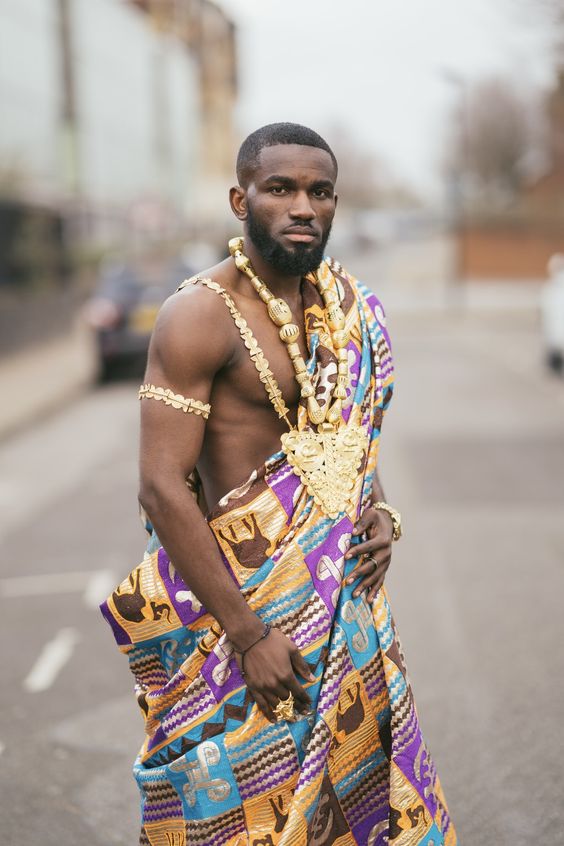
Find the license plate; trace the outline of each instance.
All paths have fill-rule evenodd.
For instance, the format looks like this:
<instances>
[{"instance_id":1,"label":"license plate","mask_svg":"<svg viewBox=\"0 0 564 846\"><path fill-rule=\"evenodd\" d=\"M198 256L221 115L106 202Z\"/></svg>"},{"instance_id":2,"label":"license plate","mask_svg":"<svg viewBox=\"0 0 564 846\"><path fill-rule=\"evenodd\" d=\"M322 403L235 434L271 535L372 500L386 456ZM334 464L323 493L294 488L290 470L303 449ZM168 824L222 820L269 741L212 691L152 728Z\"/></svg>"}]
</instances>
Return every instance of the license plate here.
<instances>
[{"instance_id":1,"label":"license plate","mask_svg":"<svg viewBox=\"0 0 564 846\"><path fill-rule=\"evenodd\" d=\"M154 306L139 306L131 313L129 321L130 328L135 332L139 334L150 334L154 325L158 311L158 307Z\"/></svg>"}]
</instances>

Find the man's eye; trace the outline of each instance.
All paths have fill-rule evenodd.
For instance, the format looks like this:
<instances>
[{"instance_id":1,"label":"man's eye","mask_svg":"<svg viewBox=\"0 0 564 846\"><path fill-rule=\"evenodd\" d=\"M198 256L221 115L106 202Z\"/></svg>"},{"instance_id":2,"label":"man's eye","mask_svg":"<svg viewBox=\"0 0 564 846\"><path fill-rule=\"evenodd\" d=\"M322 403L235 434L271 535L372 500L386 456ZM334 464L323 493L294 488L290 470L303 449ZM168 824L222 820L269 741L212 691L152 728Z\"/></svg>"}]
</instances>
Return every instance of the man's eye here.
<instances>
[{"instance_id":1,"label":"man's eye","mask_svg":"<svg viewBox=\"0 0 564 846\"><path fill-rule=\"evenodd\" d=\"M270 188L270 192L275 195L279 196L284 195L287 191L287 189L283 186L273 186Z\"/></svg>"},{"instance_id":2,"label":"man's eye","mask_svg":"<svg viewBox=\"0 0 564 846\"><path fill-rule=\"evenodd\" d=\"M323 199L328 198L330 195L328 190L326 189L316 189L313 193L316 198Z\"/></svg>"}]
</instances>

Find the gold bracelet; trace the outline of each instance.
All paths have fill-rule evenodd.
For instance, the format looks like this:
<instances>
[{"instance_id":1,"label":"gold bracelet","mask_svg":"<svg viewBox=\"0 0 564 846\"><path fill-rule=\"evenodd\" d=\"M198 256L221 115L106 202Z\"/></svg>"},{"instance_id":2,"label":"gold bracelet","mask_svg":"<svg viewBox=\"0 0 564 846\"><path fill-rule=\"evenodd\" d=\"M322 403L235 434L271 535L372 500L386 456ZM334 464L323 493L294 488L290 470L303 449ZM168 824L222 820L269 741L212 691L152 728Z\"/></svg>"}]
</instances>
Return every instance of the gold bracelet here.
<instances>
[{"instance_id":1,"label":"gold bracelet","mask_svg":"<svg viewBox=\"0 0 564 846\"><path fill-rule=\"evenodd\" d=\"M146 398L150 398L164 401L165 405L170 405L175 408L180 409L186 413L192 413L203 416L207 420L211 411L211 405L191 398L187 398L180 394L176 394L170 390L147 383L147 384L140 386L138 395L139 399Z\"/></svg>"},{"instance_id":2,"label":"gold bracelet","mask_svg":"<svg viewBox=\"0 0 564 846\"><path fill-rule=\"evenodd\" d=\"M399 540L402 535L402 529L401 516L399 512L391 507L385 502L380 501L371 503L373 508L385 511L390 515L393 525L393 540L395 541Z\"/></svg>"}]
</instances>

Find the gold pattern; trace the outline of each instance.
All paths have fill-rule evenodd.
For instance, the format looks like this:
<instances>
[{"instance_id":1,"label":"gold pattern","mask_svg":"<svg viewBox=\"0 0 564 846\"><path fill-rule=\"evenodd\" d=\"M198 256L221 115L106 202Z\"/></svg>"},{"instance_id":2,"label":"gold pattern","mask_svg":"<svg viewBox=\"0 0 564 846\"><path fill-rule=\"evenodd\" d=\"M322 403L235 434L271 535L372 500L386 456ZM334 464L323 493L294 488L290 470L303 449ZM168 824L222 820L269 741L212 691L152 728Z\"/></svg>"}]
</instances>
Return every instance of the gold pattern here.
<instances>
[{"instance_id":1,"label":"gold pattern","mask_svg":"<svg viewBox=\"0 0 564 846\"><path fill-rule=\"evenodd\" d=\"M270 318L280 329L279 336L286 345L293 364L300 353L297 342L300 332L299 327L292 322L291 310L284 300L274 297L265 284L256 274L248 257L243 254L244 239L240 237L230 239L228 246L237 268L248 277L256 291L267 304L267 310ZM347 346L350 336L346 326L346 321L344 313L340 306L338 296L329 287L328 283L316 274L314 280L324 302L327 321L330 329L333 345L337 351ZM326 419L335 426L340 420L342 412L342 398L334 393L336 386L331 390L335 400L331 406L331 393L326 404L322 408L314 397L313 384L309 375L299 380L302 398L308 399L307 408L309 418L314 425L318 425ZM338 359L344 363L349 359ZM296 375L299 372L294 364ZM348 362L346 374L348 380Z\"/></svg>"},{"instance_id":2,"label":"gold pattern","mask_svg":"<svg viewBox=\"0 0 564 846\"><path fill-rule=\"evenodd\" d=\"M292 316L291 311L288 305L284 300L278 298L274 298L268 302L268 314L272 321L278 326L282 326L290 322L291 322Z\"/></svg>"},{"instance_id":3,"label":"gold pattern","mask_svg":"<svg viewBox=\"0 0 564 846\"><path fill-rule=\"evenodd\" d=\"M283 720L288 721L294 721L294 699L293 695L290 691L287 699L279 701L277 705L273 710L278 722Z\"/></svg>"},{"instance_id":4,"label":"gold pattern","mask_svg":"<svg viewBox=\"0 0 564 846\"><path fill-rule=\"evenodd\" d=\"M350 380L347 347L349 339L345 316L340 304L340 299L319 274L315 275L315 282L324 302L325 312L337 358L337 379L327 403L321 407L315 395L315 390L298 345L299 327L292 322L291 310L283 300L274 297L262 280L258 278L248 257L242 253L243 238L234 238L229 241L229 249L237 268L248 276L254 288L266 304L269 317L279 328L279 334L286 347L293 364L302 399L306 400L307 416L318 431L311 429L298 430L290 426L290 432L281 435L281 443L289 463L319 507L331 518L335 518L347 508L367 444L366 434L362 426L349 424L339 428L342 423L343 402L347 397L347 390Z\"/></svg>"},{"instance_id":5,"label":"gold pattern","mask_svg":"<svg viewBox=\"0 0 564 846\"><path fill-rule=\"evenodd\" d=\"M207 420L211 411L211 405L191 398L187 398L180 394L176 394L170 390L147 383L147 384L140 386L138 394L139 399L148 398L163 401L165 405L169 405L186 413L192 413L203 416Z\"/></svg>"},{"instance_id":6,"label":"gold pattern","mask_svg":"<svg viewBox=\"0 0 564 846\"><path fill-rule=\"evenodd\" d=\"M288 418L289 410L285 403L281 392L270 368L268 360L259 346L247 323L239 311L230 295L216 282L210 279L196 276L184 281L176 290L180 290L190 284L196 284L200 282L220 295L224 299L259 375L259 378L264 385L270 400L280 418L284 418L290 428L291 424Z\"/></svg>"},{"instance_id":7,"label":"gold pattern","mask_svg":"<svg viewBox=\"0 0 564 846\"><path fill-rule=\"evenodd\" d=\"M348 354L346 348L349 333L344 329L345 318L339 303L339 299L320 276L316 276L316 283L325 303L326 313L331 312L332 324L331 330L338 364L338 379L333 389L333 403L328 402L322 409L316 398L312 381L296 340L300 329L293 323L290 309L284 301L275 297L255 274L249 259L240 252L243 244L242 239L232 239L229 243L237 268L248 275L260 297L267 306L271 319L279 328L293 365L302 396L306 400L307 416L318 431L311 429L299 430L293 427L287 416L289 412L267 359L229 294L216 282L210 279L196 276L184 281L177 290L199 282L221 295L228 307L273 405L279 416L285 419L290 431L280 437L290 465L316 503L332 519L345 510L350 499L367 444L364 427L350 423L341 429L343 404L349 382ZM339 343L334 341L336 333Z\"/></svg>"},{"instance_id":8,"label":"gold pattern","mask_svg":"<svg viewBox=\"0 0 564 846\"><path fill-rule=\"evenodd\" d=\"M395 509L383 501L372 502L372 508L382 510L388 513L391 518L393 526L393 534L392 538L395 542L400 539L402 535L402 522L400 513Z\"/></svg>"},{"instance_id":9,"label":"gold pattern","mask_svg":"<svg viewBox=\"0 0 564 846\"><path fill-rule=\"evenodd\" d=\"M314 499L328 517L332 519L336 518L350 498L366 446L366 436L363 427L350 425L337 431L315 432L309 429L301 431L294 430L281 436L282 446L293 469Z\"/></svg>"}]
</instances>

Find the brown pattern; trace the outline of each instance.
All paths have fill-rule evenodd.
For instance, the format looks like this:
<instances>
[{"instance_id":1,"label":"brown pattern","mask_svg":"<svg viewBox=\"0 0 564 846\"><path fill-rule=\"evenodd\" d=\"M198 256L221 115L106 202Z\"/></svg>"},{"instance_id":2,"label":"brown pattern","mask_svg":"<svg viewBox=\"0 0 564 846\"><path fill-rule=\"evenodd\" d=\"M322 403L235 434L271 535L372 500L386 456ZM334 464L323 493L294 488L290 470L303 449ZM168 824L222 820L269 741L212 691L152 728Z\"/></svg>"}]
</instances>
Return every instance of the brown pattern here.
<instances>
[{"instance_id":1,"label":"brown pattern","mask_svg":"<svg viewBox=\"0 0 564 846\"><path fill-rule=\"evenodd\" d=\"M264 464L257 472L256 476L253 480L252 484L248 486L244 485L236 492L234 496L229 496L229 505L239 508L258 498L268 487L265 477L266 469ZM219 516L225 513L225 509L220 502L207 514L208 521L211 522Z\"/></svg>"},{"instance_id":2,"label":"brown pattern","mask_svg":"<svg viewBox=\"0 0 564 846\"><path fill-rule=\"evenodd\" d=\"M330 651L330 664L325 668L324 681L324 687L327 688L332 680L338 678L342 678L347 671L352 668L352 662L348 650L347 643L344 641L337 646L333 645Z\"/></svg>"},{"instance_id":3,"label":"brown pattern","mask_svg":"<svg viewBox=\"0 0 564 846\"><path fill-rule=\"evenodd\" d=\"M237 560L242 566L255 569L260 567L274 550L273 546L260 530L255 511L236 519L218 531L219 536L228 544Z\"/></svg>"},{"instance_id":4,"label":"brown pattern","mask_svg":"<svg viewBox=\"0 0 564 846\"><path fill-rule=\"evenodd\" d=\"M142 622L145 618L143 611L147 604L147 600L143 594L141 588L140 580L141 580L140 568L136 568L129 576L129 582L132 588L131 592L122 592L120 588L116 589L112 594L112 598L117 611L125 619L131 622Z\"/></svg>"},{"instance_id":5,"label":"brown pattern","mask_svg":"<svg viewBox=\"0 0 564 846\"><path fill-rule=\"evenodd\" d=\"M360 693L361 684L358 681L354 684L346 689L345 705L339 702L337 710L336 725L336 736L343 735L343 740L348 735L352 734L362 724L365 712L363 702Z\"/></svg>"},{"instance_id":6,"label":"brown pattern","mask_svg":"<svg viewBox=\"0 0 564 846\"><path fill-rule=\"evenodd\" d=\"M354 291L352 286L350 283L350 276L338 261L330 259L328 263L330 268L337 279L341 284L344 295L341 303L341 307L347 316L352 308L357 306Z\"/></svg>"},{"instance_id":7,"label":"brown pattern","mask_svg":"<svg viewBox=\"0 0 564 846\"><path fill-rule=\"evenodd\" d=\"M266 835L257 837L253 837L252 842L252 846L275 846L275 844L271 834Z\"/></svg>"},{"instance_id":8,"label":"brown pattern","mask_svg":"<svg viewBox=\"0 0 564 846\"><path fill-rule=\"evenodd\" d=\"M210 817L204 820L188 819L186 823L187 844L190 846L209 846L217 835L229 830L232 834L245 831L245 820L243 811L241 806L238 806L229 811L214 817Z\"/></svg>"},{"instance_id":9,"label":"brown pattern","mask_svg":"<svg viewBox=\"0 0 564 846\"><path fill-rule=\"evenodd\" d=\"M278 794L275 799L269 797L269 803L271 806L275 819L274 832L279 834L283 829L290 813L285 809L284 802L284 794Z\"/></svg>"},{"instance_id":10,"label":"brown pattern","mask_svg":"<svg viewBox=\"0 0 564 846\"><path fill-rule=\"evenodd\" d=\"M240 762L232 761L232 769L240 791L244 794L246 785L254 782L259 775L267 776L276 771L277 765L284 764L284 769L288 777L299 770L299 764L293 739L289 735L278 740L276 746L266 749L259 749L255 754L251 755L245 760ZM272 790L271 784L265 782L264 791ZM255 796L260 791L255 787L253 792Z\"/></svg>"},{"instance_id":11,"label":"brown pattern","mask_svg":"<svg viewBox=\"0 0 564 846\"><path fill-rule=\"evenodd\" d=\"M168 681L169 677L160 659L157 654L149 655L140 654L136 657L132 657L130 661L130 668L138 683L147 688L164 686Z\"/></svg>"},{"instance_id":12,"label":"brown pattern","mask_svg":"<svg viewBox=\"0 0 564 846\"><path fill-rule=\"evenodd\" d=\"M350 826L353 826L374 812L377 808L388 804L389 784L389 764L385 762L367 773L361 780L356 783L352 789L340 798L340 804Z\"/></svg>"},{"instance_id":13,"label":"brown pattern","mask_svg":"<svg viewBox=\"0 0 564 846\"><path fill-rule=\"evenodd\" d=\"M321 787L318 801L313 815L308 826L308 846L332 846L338 838L350 831L328 776L325 774Z\"/></svg>"},{"instance_id":14,"label":"brown pattern","mask_svg":"<svg viewBox=\"0 0 564 846\"><path fill-rule=\"evenodd\" d=\"M149 818L154 821L172 816L171 811L172 806L176 808L176 814L173 815L182 817L182 802L177 792L166 778L163 779L147 780L144 785L146 794L145 807L145 819Z\"/></svg>"},{"instance_id":15,"label":"brown pattern","mask_svg":"<svg viewBox=\"0 0 564 846\"><path fill-rule=\"evenodd\" d=\"M405 721L409 713L412 706L412 699L409 690L405 691L398 699L393 711L392 718L392 724L395 735L396 730L404 726L405 726Z\"/></svg>"},{"instance_id":16,"label":"brown pattern","mask_svg":"<svg viewBox=\"0 0 564 846\"><path fill-rule=\"evenodd\" d=\"M323 601L317 594L306 599L303 605L298 607L290 614L283 617L277 618L276 626L282 630L287 636L291 636L295 639L298 630L302 629L310 635L311 639L315 639L315 629L310 625L314 618L321 620L326 619L328 615L327 607Z\"/></svg>"},{"instance_id":17,"label":"brown pattern","mask_svg":"<svg viewBox=\"0 0 564 846\"><path fill-rule=\"evenodd\" d=\"M123 619L131 622L138 623L151 619L155 621L165 619L170 622L171 606L167 602L158 603L154 601L149 602L150 613L147 607L147 600L142 591L141 584L141 568L138 567L130 573L128 580L131 586L132 591L123 591L121 586L112 593L112 599L116 609Z\"/></svg>"}]
</instances>

